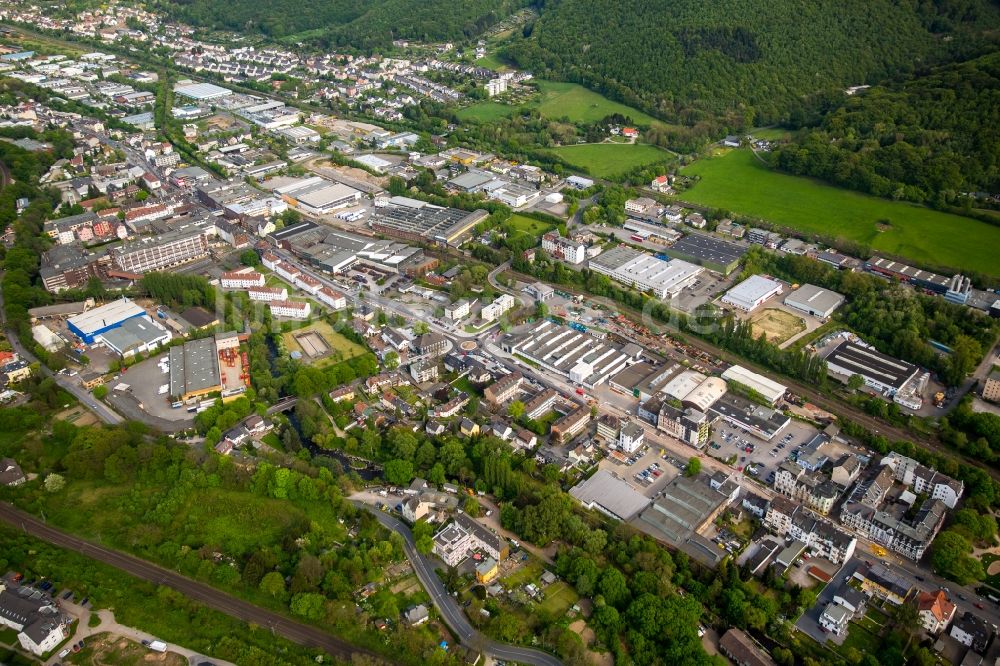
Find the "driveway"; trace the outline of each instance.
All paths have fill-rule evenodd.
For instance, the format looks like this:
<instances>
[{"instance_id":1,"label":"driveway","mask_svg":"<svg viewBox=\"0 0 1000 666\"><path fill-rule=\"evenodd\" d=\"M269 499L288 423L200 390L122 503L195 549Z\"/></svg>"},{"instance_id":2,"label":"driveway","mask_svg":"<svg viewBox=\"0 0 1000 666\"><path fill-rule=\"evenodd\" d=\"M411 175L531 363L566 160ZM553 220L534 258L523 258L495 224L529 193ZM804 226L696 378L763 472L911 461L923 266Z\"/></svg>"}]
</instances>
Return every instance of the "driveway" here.
<instances>
[{"instance_id":1,"label":"driveway","mask_svg":"<svg viewBox=\"0 0 1000 666\"><path fill-rule=\"evenodd\" d=\"M93 627L88 625L93 611L70 602L62 601L61 606L63 610L77 619L76 630L67 644L67 647L89 637L104 633L108 633L117 637L126 638L140 644L144 641L162 640L152 635L129 626L118 623L112 611L104 609L95 612L100 620L99 624ZM237 666L230 662L198 653L179 645L167 643L167 651L179 654L187 658L190 664L195 665L203 661L208 661L219 666ZM48 666L52 666L61 662L58 653L53 655L44 663Z\"/></svg>"}]
</instances>

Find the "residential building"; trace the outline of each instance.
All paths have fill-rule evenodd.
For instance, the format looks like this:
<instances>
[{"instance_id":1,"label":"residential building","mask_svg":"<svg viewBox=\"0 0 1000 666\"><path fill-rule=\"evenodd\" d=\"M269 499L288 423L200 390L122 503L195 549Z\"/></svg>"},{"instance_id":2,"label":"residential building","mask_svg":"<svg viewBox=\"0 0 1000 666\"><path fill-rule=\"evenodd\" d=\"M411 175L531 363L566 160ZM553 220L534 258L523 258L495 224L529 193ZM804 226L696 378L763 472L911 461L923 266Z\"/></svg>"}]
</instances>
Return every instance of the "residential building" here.
<instances>
[{"instance_id":1,"label":"residential building","mask_svg":"<svg viewBox=\"0 0 1000 666\"><path fill-rule=\"evenodd\" d=\"M526 403L524 415L527 419L535 420L552 410L558 395L556 391L550 388L545 388Z\"/></svg>"},{"instance_id":2,"label":"residential building","mask_svg":"<svg viewBox=\"0 0 1000 666\"><path fill-rule=\"evenodd\" d=\"M402 502L401 516L407 521L412 524L429 513L432 507L431 503L423 501L417 497L412 497Z\"/></svg>"},{"instance_id":3,"label":"residential building","mask_svg":"<svg viewBox=\"0 0 1000 666\"><path fill-rule=\"evenodd\" d=\"M597 420L596 434L607 443L617 443L621 424L618 417L610 413L600 414Z\"/></svg>"},{"instance_id":4,"label":"residential building","mask_svg":"<svg viewBox=\"0 0 1000 666\"><path fill-rule=\"evenodd\" d=\"M619 430L618 444L619 448L627 454L631 454L636 451L643 445L645 430L640 424L633 421L629 421Z\"/></svg>"},{"instance_id":5,"label":"residential building","mask_svg":"<svg viewBox=\"0 0 1000 666\"><path fill-rule=\"evenodd\" d=\"M917 562L922 558L943 524L947 511L945 504L937 499L929 498L921 506L914 517L910 519L896 517L893 513L852 501L846 502L841 509L840 519L843 524L859 532L872 541Z\"/></svg>"},{"instance_id":6,"label":"residential building","mask_svg":"<svg viewBox=\"0 0 1000 666\"><path fill-rule=\"evenodd\" d=\"M660 408L657 421L657 429L698 449L702 448L706 445L710 432L710 424L707 415L703 412L691 407L681 408L667 402L663 402Z\"/></svg>"},{"instance_id":7,"label":"residential building","mask_svg":"<svg viewBox=\"0 0 1000 666\"><path fill-rule=\"evenodd\" d=\"M950 509L954 509L964 490L964 483L949 477L923 465L912 459L894 452L882 458L880 465L888 466L893 470L896 480L902 482L918 494L928 494L931 498L940 500Z\"/></svg>"},{"instance_id":8,"label":"residential building","mask_svg":"<svg viewBox=\"0 0 1000 666\"><path fill-rule=\"evenodd\" d=\"M26 477L17 462L11 458L0 459L0 485L11 487L20 485L26 482Z\"/></svg>"},{"instance_id":9,"label":"residential building","mask_svg":"<svg viewBox=\"0 0 1000 666\"><path fill-rule=\"evenodd\" d=\"M67 619L60 611L49 595L25 586L20 586L10 580L6 579L0 582L0 626L8 627L17 633L18 641L25 650L39 657L52 650L68 637Z\"/></svg>"},{"instance_id":10,"label":"residential building","mask_svg":"<svg viewBox=\"0 0 1000 666\"><path fill-rule=\"evenodd\" d=\"M974 614L970 611L966 611L959 618L954 621L949 635L962 644L981 654L985 652L995 632L995 627L984 619Z\"/></svg>"},{"instance_id":11,"label":"residential building","mask_svg":"<svg viewBox=\"0 0 1000 666\"><path fill-rule=\"evenodd\" d=\"M873 565L861 564L854 572L853 579L859 583L862 591L870 597L874 597L888 602L898 606L905 602L913 588L907 577L896 573L888 567L879 563Z\"/></svg>"},{"instance_id":12,"label":"residential building","mask_svg":"<svg viewBox=\"0 0 1000 666\"><path fill-rule=\"evenodd\" d=\"M570 239L561 237L557 232L549 232L542 236L542 249L553 257L571 264L578 264L583 262L586 257L586 246L584 243Z\"/></svg>"},{"instance_id":13,"label":"residential building","mask_svg":"<svg viewBox=\"0 0 1000 666\"><path fill-rule=\"evenodd\" d=\"M501 404L514 397L520 388L524 376L518 371L514 371L498 379L484 390L484 396L489 403L496 405Z\"/></svg>"},{"instance_id":14,"label":"residential building","mask_svg":"<svg viewBox=\"0 0 1000 666\"><path fill-rule=\"evenodd\" d=\"M553 423L550 430L551 439L555 442L567 443L584 429L591 419L591 414L590 407L584 405L562 417Z\"/></svg>"},{"instance_id":15,"label":"residential building","mask_svg":"<svg viewBox=\"0 0 1000 666\"><path fill-rule=\"evenodd\" d=\"M460 300L445 306L445 317L450 320L455 321L462 319L470 315L471 303L468 299L460 299Z\"/></svg>"},{"instance_id":16,"label":"residential building","mask_svg":"<svg viewBox=\"0 0 1000 666\"><path fill-rule=\"evenodd\" d=\"M825 519L815 517L801 505L783 496L777 496L770 502L764 520L765 525L780 536L787 536L800 541L814 554L825 558L836 564L846 561L853 555L857 540Z\"/></svg>"},{"instance_id":17,"label":"residential building","mask_svg":"<svg viewBox=\"0 0 1000 666\"><path fill-rule=\"evenodd\" d=\"M730 628L721 638L719 642L719 650L738 666L776 666L775 662L766 651L755 642L748 635L738 628Z\"/></svg>"},{"instance_id":18,"label":"residential building","mask_svg":"<svg viewBox=\"0 0 1000 666\"><path fill-rule=\"evenodd\" d=\"M845 607L831 601L826 606L820 616L819 621L820 626L826 631L834 635L839 636L846 632L852 615Z\"/></svg>"},{"instance_id":19,"label":"residential building","mask_svg":"<svg viewBox=\"0 0 1000 666\"><path fill-rule=\"evenodd\" d=\"M505 313L515 307L517 303L516 299L512 296L508 294L500 294L493 302L482 307L480 313L481 319L485 321L493 321L497 319Z\"/></svg>"},{"instance_id":20,"label":"residential building","mask_svg":"<svg viewBox=\"0 0 1000 666\"><path fill-rule=\"evenodd\" d=\"M422 356L432 357L437 357L443 355L447 350L449 346L448 340L442 335L436 332L428 332L416 337L411 344L412 349L414 354Z\"/></svg>"},{"instance_id":21,"label":"residential building","mask_svg":"<svg viewBox=\"0 0 1000 666\"><path fill-rule=\"evenodd\" d=\"M916 604L921 623L926 631L932 635L936 635L945 630L952 620L956 611L956 605L950 601L944 591L939 589L935 592L921 592L917 595Z\"/></svg>"},{"instance_id":22,"label":"residential building","mask_svg":"<svg viewBox=\"0 0 1000 666\"><path fill-rule=\"evenodd\" d=\"M309 317L312 308L308 302L286 301L273 301L269 303L269 306L272 316L294 319L305 319Z\"/></svg>"},{"instance_id":23,"label":"residential building","mask_svg":"<svg viewBox=\"0 0 1000 666\"><path fill-rule=\"evenodd\" d=\"M489 583L496 578L499 573L499 565L497 560L492 557L487 557L477 565L475 569L477 582L483 584Z\"/></svg>"},{"instance_id":24,"label":"residential building","mask_svg":"<svg viewBox=\"0 0 1000 666\"><path fill-rule=\"evenodd\" d=\"M409 626L417 626L427 622L429 618L429 612L427 607L423 604L419 604L408 609L404 612L404 619Z\"/></svg>"},{"instance_id":25,"label":"residential building","mask_svg":"<svg viewBox=\"0 0 1000 666\"><path fill-rule=\"evenodd\" d=\"M475 422L469 419L470 418L463 418L460 423L460 433L465 436L470 437L479 435L480 431L480 426Z\"/></svg>"},{"instance_id":26,"label":"residential building","mask_svg":"<svg viewBox=\"0 0 1000 666\"><path fill-rule=\"evenodd\" d=\"M259 288L264 287L265 283L264 277L261 273L255 272L224 272L220 279L220 284L223 289L242 289L247 290L251 288Z\"/></svg>"},{"instance_id":27,"label":"residential building","mask_svg":"<svg viewBox=\"0 0 1000 666\"><path fill-rule=\"evenodd\" d=\"M207 230L178 230L153 237L147 237L112 248L109 252L113 266L121 272L141 274L175 266L207 255L208 250Z\"/></svg>"},{"instance_id":28,"label":"residential building","mask_svg":"<svg viewBox=\"0 0 1000 666\"><path fill-rule=\"evenodd\" d=\"M982 399L996 403L1000 403L1000 370L993 369L984 382L982 390Z\"/></svg>"},{"instance_id":29,"label":"residential building","mask_svg":"<svg viewBox=\"0 0 1000 666\"><path fill-rule=\"evenodd\" d=\"M277 288L261 287L259 288L251 288L247 290L250 300L255 301L267 302L276 301L285 301L289 298L287 288L283 287Z\"/></svg>"}]
</instances>

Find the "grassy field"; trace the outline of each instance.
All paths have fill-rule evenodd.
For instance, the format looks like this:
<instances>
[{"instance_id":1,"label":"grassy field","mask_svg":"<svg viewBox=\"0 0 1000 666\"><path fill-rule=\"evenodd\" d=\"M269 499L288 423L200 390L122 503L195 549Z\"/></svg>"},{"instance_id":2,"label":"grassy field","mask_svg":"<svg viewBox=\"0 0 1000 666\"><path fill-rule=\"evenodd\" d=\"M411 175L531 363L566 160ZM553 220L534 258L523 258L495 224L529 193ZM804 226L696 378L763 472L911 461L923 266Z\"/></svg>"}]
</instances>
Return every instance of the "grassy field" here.
<instances>
[{"instance_id":1,"label":"grassy field","mask_svg":"<svg viewBox=\"0 0 1000 666\"><path fill-rule=\"evenodd\" d=\"M628 117L636 124L647 126L656 122L654 118L636 109L609 99L578 84L561 82L537 81L541 94L541 99L534 104L545 117L556 119L567 117L571 122L596 122L609 115L618 114Z\"/></svg>"},{"instance_id":2,"label":"grassy field","mask_svg":"<svg viewBox=\"0 0 1000 666\"><path fill-rule=\"evenodd\" d=\"M580 169L584 169L593 176L608 178L615 177L638 167L666 160L671 157L670 153L651 145L643 144L619 144L606 143L602 144L585 144L552 148L551 152L566 160L571 165Z\"/></svg>"},{"instance_id":3,"label":"grassy field","mask_svg":"<svg viewBox=\"0 0 1000 666\"><path fill-rule=\"evenodd\" d=\"M532 218L518 214L514 214L508 219L508 223L512 225L517 231L535 236L540 236L552 230L555 225Z\"/></svg>"},{"instance_id":4,"label":"grassy field","mask_svg":"<svg viewBox=\"0 0 1000 666\"><path fill-rule=\"evenodd\" d=\"M545 589L545 599L539 606L540 610L559 616L563 615L579 598L576 592L566 583L562 581L556 581Z\"/></svg>"},{"instance_id":5,"label":"grassy field","mask_svg":"<svg viewBox=\"0 0 1000 666\"><path fill-rule=\"evenodd\" d=\"M542 566L540 562L534 559L532 559L512 574L503 579L505 586L509 588L513 588L531 582L537 582L542 572Z\"/></svg>"},{"instance_id":6,"label":"grassy field","mask_svg":"<svg viewBox=\"0 0 1000 666\"><path fill-rule=\"evenodd\" d=\"M470 106L459 109L456 114L460 120L467 121L471 120L485 123L494 122L511 115L517 111L518 107L495 102L484 101Z\"/></svg>"},{"instance_id":7,"label":"grassy field","mask_svg":"<svg viewBox=\"0 0 1000 666\"><path fill-rule=\"evenodd\" d=\"M536 108L544 117L555 120L565 118L574 123L592 123L600 120L609 115L618 114L630 118L633 123L639 126L649 126L660 122L638 110L607 98L578 84L539 80L538 84L540 95L522 108ZM496 102L484 101L459 110L457 114L460 119L484 122L491 122L515 113L519 107Z\"/></svg>"},{"instance_id":8,"label":"grassy field","mask_svg":"<svg viewBox=\"0 0 1000 666\"><path fill-rule=\"evenodd\" d=\"M725 209L742 214L756 216L786 227L822 235L834 235L866 244L877 250L931 265L969 269L993 276L1000 276L1000 263L996 259L996 248L1000 246L1000 228L979 221L902 202L894 202L827 185L815 180L778 173L761 164L749 150L732 150L718 156L699 160L682 171L685 175L702 177L700 181L682 195L685 201ZM879 220L889 220L889 227L879 227Z\"/></svg>"},{"instance_id":9,"label":"grassy field","mask_svg":"<svg viewBox=\"0 0 1000 666\"><path fill-rule=\"evenodd\" d=\"M367 352L365 348L355 343L333 330L332 326L324 321L317 321L308 326L282 334L282 339L288 352L297 351L303 352L303 361L309 361L308 357L294 337L310 330L317 332L331 348L332 352L328 355L316 361L316 365L321 366L335 363L359 356Z\"/></svg>"},{"instance_id":10,"label":"grassy field","mask_svg":"<svg viewBox=\"0 0 1000 666\"><path fill-rule=\"evenodd\" d=\"M754 316L751 320L753 335L758 337L762 331L769 341L779 344L787 340L793 336L805 330L806 326L805 321L800 317L779 309L769 308Z\"/></svg>"}]
</instances>

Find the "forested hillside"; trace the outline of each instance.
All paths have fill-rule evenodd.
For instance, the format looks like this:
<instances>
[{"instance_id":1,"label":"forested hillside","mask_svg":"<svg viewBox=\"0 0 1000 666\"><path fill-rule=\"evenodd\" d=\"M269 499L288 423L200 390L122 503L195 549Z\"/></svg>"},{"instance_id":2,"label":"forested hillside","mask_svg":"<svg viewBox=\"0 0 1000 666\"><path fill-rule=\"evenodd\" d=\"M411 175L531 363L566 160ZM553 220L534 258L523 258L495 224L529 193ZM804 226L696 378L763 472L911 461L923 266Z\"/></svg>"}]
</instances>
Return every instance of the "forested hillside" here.
<instances>
[{"instance_id":1,"label":"forested hillside","mask_svg":"<svg viewBox=\"0 0 1000 666\"><path fill-rule=\"evenodd\" d=\"M274 38L297 36L314 40L321 44L350 46L363 50L387 46L394 39L401 38L425 41L456 40L474 37L528 2L521 0L388 0L157 0L156 5L178 19L200 26L233 30L257 31Z\"/></svg>"},{"instance_id":2,"label":"forested hillside","mask_svg":"<svg viewBox=\"0 0 1000 666\"><path fill-rule=\"evenodd\" d=\"M803 95L827 88L875 82L958 52L979 53L985 42L976 31L998 25L998 8L987 0L900 2L892 0L718 0L549 0L542 9L540 20L524 29L525 37L507 48L507 56L539 75L579 81L618 99L668 119L693 124L709 115L731 112L731 126L781 120L793 102Z\"/></svg>"},{"instance_id":3,"label":"forested hillside","mask_svg":"<svg viewBox=\"0 0 1000 666\"><path fill-rule=\"evenodd\" d=\"M805 127L793 137L793 142L772 154L775 165L791 173L814 176L847 187L880 196L941 205L952 202L957 193L973 191L1000 192L1000 52L977 59L941 68L901 84L875 87L855 96L840 95L812 100L801 114L793 114L793 121Z\"/></svg>"}]
</instances>

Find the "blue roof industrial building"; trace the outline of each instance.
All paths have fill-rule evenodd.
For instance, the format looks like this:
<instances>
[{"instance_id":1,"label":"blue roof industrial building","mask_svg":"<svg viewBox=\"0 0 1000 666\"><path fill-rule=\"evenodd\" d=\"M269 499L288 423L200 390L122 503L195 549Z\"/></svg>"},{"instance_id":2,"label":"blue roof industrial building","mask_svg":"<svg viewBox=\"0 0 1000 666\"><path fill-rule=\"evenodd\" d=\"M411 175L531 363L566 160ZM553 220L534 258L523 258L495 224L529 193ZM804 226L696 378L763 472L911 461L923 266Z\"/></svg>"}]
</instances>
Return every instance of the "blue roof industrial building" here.
<instances>
[{"instance_id":1,"label":"blue roof industrial building","mask_svg":"<svg viewBox=\"0 0 1000 666\"><path fill-rule=\"evenodd\" d=\"M69 330L87 344L93 344L96 337L105 332L118 327L125 321L137 317L146 316L146 310L126 298L122 298L68 319L67 324Z\"/></svg>"}]
</instances>

